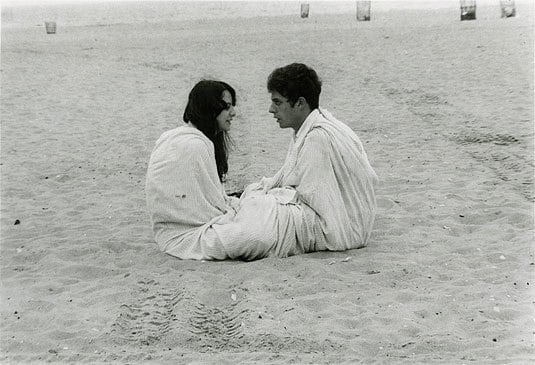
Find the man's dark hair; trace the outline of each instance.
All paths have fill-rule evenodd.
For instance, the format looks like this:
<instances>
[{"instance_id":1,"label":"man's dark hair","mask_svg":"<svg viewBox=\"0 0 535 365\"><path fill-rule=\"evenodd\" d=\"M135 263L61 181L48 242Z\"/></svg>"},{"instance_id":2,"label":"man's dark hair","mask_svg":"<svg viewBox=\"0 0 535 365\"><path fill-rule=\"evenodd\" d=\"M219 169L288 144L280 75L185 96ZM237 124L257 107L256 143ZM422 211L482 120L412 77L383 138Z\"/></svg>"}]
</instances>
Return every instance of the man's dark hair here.
<instances>
[{"instance_id":1,"label":"man's dark hair","mask_svg":"<svg viewBox=\"0 0 535 365\"><path fill-rule=\"evenodd\" d=\"M188 102L183 115L183 122L190 122L208 138L213 142L217 169L220 180L223 181L224 177L228 170L228 148L230 141L227 131L219 131L216 118L223 110L229 108L222 98L222 94L226 90L231 94L232 100L232 105L236 105L236 94L234 89L225 82L212 80L202 80L194 86L189 95Z\"/></svg>"},{"instance_id":2,"label":"man's dark hair","mask_svg":"<svg viewBox=\"0 0 535 365\"><path fill-rule=\"evenodd\" d=\"M319 99L322 84L316 72L311 68L304 64L298 63L293 63L286 66L275 69L268 77L267 86L269 92L277 92L289 100L290 106L294 106L299 97L304 97L312 110L319 107Z\"/></svg>"}]
</instances>

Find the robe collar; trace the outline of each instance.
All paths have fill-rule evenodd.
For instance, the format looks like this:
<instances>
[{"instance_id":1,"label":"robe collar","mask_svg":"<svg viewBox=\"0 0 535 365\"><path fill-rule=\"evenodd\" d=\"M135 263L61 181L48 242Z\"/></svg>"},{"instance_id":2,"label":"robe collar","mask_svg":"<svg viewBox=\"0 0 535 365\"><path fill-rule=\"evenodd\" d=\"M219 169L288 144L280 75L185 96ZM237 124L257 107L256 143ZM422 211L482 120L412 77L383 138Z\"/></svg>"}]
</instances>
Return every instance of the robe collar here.
<instances>
[{"instance_id":1,"label":"robe collar","mask_svg":"<svg viewBox=\"0 0 535 365\"><path fill-rule=\"evenodd\" d=\"M312 125L320 114L319 109L314 109L307 117L303 123L300 127L297 132L294 132L293 139L294 143L295 142L302 136L307 134L310 129Z\"/></svg>"}]
</instances>

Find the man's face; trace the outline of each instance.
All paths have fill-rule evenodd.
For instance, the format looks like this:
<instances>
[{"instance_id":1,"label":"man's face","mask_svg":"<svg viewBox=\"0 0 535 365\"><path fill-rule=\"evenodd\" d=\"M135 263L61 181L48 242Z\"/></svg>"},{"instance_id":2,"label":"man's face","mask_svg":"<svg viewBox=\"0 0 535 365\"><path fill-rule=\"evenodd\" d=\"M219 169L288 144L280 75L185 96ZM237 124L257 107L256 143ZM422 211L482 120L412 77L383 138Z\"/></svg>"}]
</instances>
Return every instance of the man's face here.
<instances>
[{"instance_id":1,"label":"man's face","mask_svg":"<svg viewBox=\"0 0 535 365\"><path fill-rule=\"evenodd\" d=\"M286 98L274 90L271 94L271 99L272 103L268 111L273 114L273 117L277 119L277 123L279 124L280 128L292 128L297 131L301 125L303 120L301 115L295 106L295 104L293 108L290 104L287 98Z\"/></svg>"}]
</instances>

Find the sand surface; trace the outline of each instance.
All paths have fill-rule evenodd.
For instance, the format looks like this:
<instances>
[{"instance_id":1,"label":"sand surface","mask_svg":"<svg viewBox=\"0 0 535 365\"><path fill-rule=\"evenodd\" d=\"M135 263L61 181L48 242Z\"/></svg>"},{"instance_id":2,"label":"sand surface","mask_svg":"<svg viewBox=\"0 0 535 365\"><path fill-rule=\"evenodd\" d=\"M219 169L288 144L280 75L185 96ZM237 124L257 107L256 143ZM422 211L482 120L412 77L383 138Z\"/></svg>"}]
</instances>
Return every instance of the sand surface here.
<instances>
[{"instance_id":1,"label":"sand surface","mask_svg":"<svg viewBox=\"0 0 535 365\"><path fill-rule=\"evenodd\" d=\"M57 35L46 35L43 26L2 27L1 164L1 251L0 362L13 364L33 362L202 363L381 363L524 364L534 360L533 153L533 3L518 18L503 20L497 16L470 22L459 22L457 12L432 13L432 20L410 11L403 22L378 21L355 24L354 16L276 17L224 20L111 24L107 26L59 26ZM377 190L379 208L373 237L367 248L337 253L315 253L284 259L271 258L253 262L185 262L160 253L152 238L144 201L144 178L150 150L161 133L179 124L188 91L202 77L221 78L237 88L239 116L232 127L235 144L230 161L228 192L276 172L284 158L291 132L279 129L267 111L270 104L264 81L273 68L298 60L314 67L325 82L321 104L358 133L381 180Z\"/></svg>"}]
</instances>

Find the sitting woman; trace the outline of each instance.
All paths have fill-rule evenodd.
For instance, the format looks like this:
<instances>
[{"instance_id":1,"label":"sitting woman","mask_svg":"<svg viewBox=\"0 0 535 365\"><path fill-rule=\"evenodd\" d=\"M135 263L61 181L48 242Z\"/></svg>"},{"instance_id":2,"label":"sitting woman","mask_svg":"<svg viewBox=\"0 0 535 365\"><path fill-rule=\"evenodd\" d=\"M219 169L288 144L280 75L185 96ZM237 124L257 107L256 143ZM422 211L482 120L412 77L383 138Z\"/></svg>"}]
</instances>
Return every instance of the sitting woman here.
<instances>
[{"instance_id":1,"label":"sitting woman","mask_svg":"<svg viewBox=\"0 0 535 365\"><path fill-rule=\"evenodd\" d=\"M224 82L207 80L200 82L191 90L183 118L186 124L165 133L158 139L150 157L146 180L146 199L155 239L161 250L170 255L183 259L210 260L238 259L249 260L272 256L285 257L310 251L310 244L303 246L303 242L311 241L308 237L301 237L297 234L305 223L301 207L292 199L288 199L288 193L281 194L274 188L267 194L245 194L239 199L227 196L222 185L222 181L227 170L227 135L235 113L236 95L234 89Z\"/></svg>"},{"instance_id":2,"label":"sitting woman","mask_svg":"<svg viewBox=\"0 0 535 365\"><path fill-rule=\"evenodd\" d=\"M227 259L228 255L211 226L215 223L223 224L234 217L239 200L226 194L223 187L222 182L228 169L228 135L235 112L236 96L235 90L227 83L211 80L203 80L196 84L189 94L189 99L183 117L185 124L162 134L156 143L149 161L146 180L146 200L155 239L161 250L171 255L184 259Z\"/></svg>"}]
</instances>

